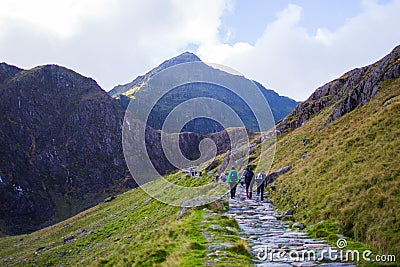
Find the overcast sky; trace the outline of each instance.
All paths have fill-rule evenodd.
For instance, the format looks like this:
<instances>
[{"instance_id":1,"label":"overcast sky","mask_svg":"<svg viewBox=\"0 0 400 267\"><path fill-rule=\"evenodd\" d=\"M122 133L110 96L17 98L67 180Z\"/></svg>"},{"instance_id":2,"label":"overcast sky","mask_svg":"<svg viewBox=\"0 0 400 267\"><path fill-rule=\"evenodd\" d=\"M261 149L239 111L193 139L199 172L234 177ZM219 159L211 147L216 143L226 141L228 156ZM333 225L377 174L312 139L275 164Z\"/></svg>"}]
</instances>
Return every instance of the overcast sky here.
<instances>
[{"instance_id":1,"label":"overcast sky","mask_svg":"<svg viewBox=\"0 0 400 267\"><path fill-rule=\"evenodd\" d=\"M34 0L0 0L0 61L24 68L50 63L62 65L94 79L107 91L116 85L129 82L167 59L186 51L195 52L203 61L227 65L283 95L299 100L304 100L318 87L351 69L369 64L384 56L400 43L400 0L235 0Z\"/></svg>"}]
</instances>

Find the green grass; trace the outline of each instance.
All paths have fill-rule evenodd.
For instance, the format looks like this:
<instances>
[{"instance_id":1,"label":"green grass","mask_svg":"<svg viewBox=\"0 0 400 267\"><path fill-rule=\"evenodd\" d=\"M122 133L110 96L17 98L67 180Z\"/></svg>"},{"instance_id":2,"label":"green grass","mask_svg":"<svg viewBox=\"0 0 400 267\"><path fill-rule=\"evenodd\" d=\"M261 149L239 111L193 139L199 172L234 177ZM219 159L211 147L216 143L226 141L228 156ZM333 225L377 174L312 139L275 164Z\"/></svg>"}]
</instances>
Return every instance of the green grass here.
<instances>
[{"instance_id":1,"label":"green grass","mask_svg":"<svg viewBox=\"0 0 400 267\"><path fill-rule=\"evenodd\" d=\"M227 207L227 201L218 201L190 210L179 221L177 218L181 210L180 208L162 203L155 199L150 198L142 189L138 188L125 193L106 203L102 203L67 220L39 231L26 235L4 237L0 239L0 265L5 266L135 266L196 266L209 262L214 263L214 266L224 266L228 265L245 266L251 263L251 259L247 246L237 234L238 228L236 222L223 214ZM213 244L217 245L228 242L230 245L226 249L214 251L208 247ZM194 181L202 180L204 184L209 181L205 178L195 180L187 179L180 182L186 186L193 186ZM180 174L174 174L165 178L172 180L177 180ZM210 236L210 241L205 236ZM65 241L70 238L70 242Z\"/></svg>"},{"instance_id":2,"label":"green grass","mask_svg":"<svg viewBox=\"0 0 400 267\"><path fill-rule=\"evenodd\" d=\"M295 218L307 224L313 224L326 220L337 222L336 233L342 234L355 241L367 244L378 252L394 254L399 258L400 254L400 183L400 166L399 162L400 148L400 78L382 83L378 95L364 106L354 110L325 127L324 125L331 112L331 108L324 110L301 127L291 132L279 136L277 144L277 150L272 168L274 170L287 165L292 165L293 169L278 179L276 191L272 192L273 201L281 210L292 209L296 202L300 206L295 212ZM308 143L305 147L302 142L304 138L308 138ZM384 105L387 99L393 99L388 103ZM263 161L257 168L263 168ZM308 157L301 159L306 152Z\"/></svg>"}]
</instances>

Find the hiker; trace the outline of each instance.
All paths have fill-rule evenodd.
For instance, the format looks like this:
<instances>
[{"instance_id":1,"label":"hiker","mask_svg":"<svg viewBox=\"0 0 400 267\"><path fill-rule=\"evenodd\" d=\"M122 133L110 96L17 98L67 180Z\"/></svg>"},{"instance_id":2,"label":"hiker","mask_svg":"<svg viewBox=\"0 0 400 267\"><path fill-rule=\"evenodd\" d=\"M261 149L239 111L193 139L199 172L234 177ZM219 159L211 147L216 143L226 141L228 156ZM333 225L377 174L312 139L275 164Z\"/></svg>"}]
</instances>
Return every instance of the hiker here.
<instances>
[{"instance_id":1,"label":"hiker","mask_svg":"<svg viewBox=\"0 0 400 267\"><path fill-rule=\"evenodd\" d=\"M227 174L229 173L225 173L223 171L220 177L220 178L223 183L225 183L227 179Z\"/></svg>"},{"instance_id":2,"label":"hiker","mask_svg":"<svg viewBox=\"0 0 400 267\"><path fill-rule=\"evenodd\" d=\"M240 183L243 188L244 186L245 180L244 173L243 174L240 178Z\"/></svg>"},{"instance_id":3,"label":"hiker","mask_svg":"<svg viewBox=\"0 0 400 267\"><path fill-rule=\"evenodd\" d=\"M246 192L246 197L249 199L253 198L252 197L252 190L253 184L252 179L253 181L254 174L250 167L247 167L244 176L245 176Z\"/></svg>"},{"instance_id":4,"label":"hiker","mask_svg":"<svg viewBox=\"0 0 400 267\"><path fill-rule=\"evenodd\" d=\"M238 184L240 181L239 176L237 172L233 166L232 168L229 172L227 179L228 184L229 182L230 188L231 199L234 199L235 197L236 192L236 188Z\"/></svg>"},{"instance_id":5,"label":"hiker","mask_svg":"<svg viewBox=\"0 0 400 267\"><path fill-rule=\"evenodd\" d=\"M257 196L260 196L262 202L264 199L264 192L266 180L267 175L266 175L264 170L263 170L258 174L257 175L255 179L257 186Z\"/></svg>"},{"instance_id":6,"label":"hiker","mask_svg":"<svg viewBox=\"0 0 400 267\"><path fill-rule=\"evenodd\" d=\"M218 183L219 181L219 174L216 174L215 178L215 182Z\"/></svg>"}]
</instances>

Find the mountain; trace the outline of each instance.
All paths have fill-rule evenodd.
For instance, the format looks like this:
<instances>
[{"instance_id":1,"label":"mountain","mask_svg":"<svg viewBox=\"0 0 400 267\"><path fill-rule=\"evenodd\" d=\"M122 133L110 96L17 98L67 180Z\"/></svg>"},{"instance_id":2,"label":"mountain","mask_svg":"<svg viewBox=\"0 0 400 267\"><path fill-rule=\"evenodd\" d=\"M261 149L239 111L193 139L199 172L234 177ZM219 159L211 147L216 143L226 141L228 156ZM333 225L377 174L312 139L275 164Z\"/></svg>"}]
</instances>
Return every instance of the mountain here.
<instances>
[{"instance_id":1,"label":"mountain","mask_svg":"<svg viewBox=\"0 0 400 267\"><path fill-rule=\"evenodd\" d=\"M117 86L108 93L119 101L122 107L126 108L131 100L138 101L145 99L147 94L152 94L152 80L165 69L183 63L189 63L196 62L201 66L202 78L206 74L210 76L217 77L225 81L229 81L233 84L250 84L259 89L262 94L268 102L275 121L283 119L299 103L287 97L280 96L272 90L267 89L259 83L251 81L242 76L230 74L202 63L198 57L192 53L186 52L164 62L154 69L142 76L139 76L130 83ZM160 130L168 114L178 105L188 100L202 97L206 97L218 100L224 103L233 109L244 122L245 126L252 131L256 132L259 131L257 122L251 109L246 102L229 88L213 83L197 81L184 84L171 89L168 93L164 95L154 107L147 123L150 127ZM223 130L223 127L214 121L204 118L196 118L185 125L182 131L193 132L205 135ZM181 72L175 74L181 79L188 75L196 75L195 71ZM208 108L212 111L212 106Z\"/></svg>"},{"instance_id":2,"label":"mountain","mask_svg":"<svg viewBox=\"0 0 400 267\"><path fill-rule=\"evenodd\" d=\"M271 110L274 117L274 120L277 122L281 120L286 117L289 113L293 111L294 108L301 102L297 102L289 97L281 96L274 91L270 89L266 89L262 84L258 82L253 80L253 81L260 90L263 95L268 102Z\"/></svg>"},{"instance_id":3,"label":"mountain","mask_svg":"<svg viewBox=\"0 0 400 267\"><path fill-rule=\"evenodd\" d=\"M125 110L90 78L86 78L71 70L55 65L40 66L29 70L24 70L1 62L0 67L0 98L2 102L0 106L0 193L0 229L2 233L13 234L28 233L68 218L104 200L107 196L117 194L137 186L128 170L123 152L122 141L123 122ZM162 152L161 133L145 126L142 122L133 119L132 129L146 129L146 150L156 170L161 174L165 174L174 169ZM200 141L207 137L193 133L187 133L179 135L179 144L183 154L190 159L196 159L200 156L199 145ZM225 134L220 137L216 133L218 153L222 153L231 147L226 145Z\"/></svg>"},{"instance_id":4,"label":"mountain","mask_svg":"<svg viewBox=\"0 0 400 267\"><path fill-rule=\"evenodd\" d=\"M294 210L294 218L308 225L313 225L310 229L316 236L336 242L338 234L346 236L349 242L356 241L366 243L379 253L400 256L399 232L400 188L399 150L400 146L400 46L396 46L391 53L375 63L365 67L355 69L317 89L305 102L301 104L276 127L283 133L278 135L277 150L272 168L277 169L287 166L292 166L291 170L278 178L270 195L277 206L282 210ZM262 162L259 167L264 167Z\"/></svg>"},{"instance_id":5,"label":"mountain","mask_svg":"<svg viewBox=\"0 0 400 267\"><path fill-rule=\"evenodd\" d=\"M2 147L0 154L0 223L1 231L12 234L30 232L69 217L103 200L106 195L113 192L122 192L123 187L136 185L127 173L120 138L122 120L124 112L115 101L108 96L97 84L94 80L82 76L68 69L54 65L40 66L27 71L1 62L0 69L0 98L2 102L0 109L0 147Z\"/></svg>"}]
</instances>

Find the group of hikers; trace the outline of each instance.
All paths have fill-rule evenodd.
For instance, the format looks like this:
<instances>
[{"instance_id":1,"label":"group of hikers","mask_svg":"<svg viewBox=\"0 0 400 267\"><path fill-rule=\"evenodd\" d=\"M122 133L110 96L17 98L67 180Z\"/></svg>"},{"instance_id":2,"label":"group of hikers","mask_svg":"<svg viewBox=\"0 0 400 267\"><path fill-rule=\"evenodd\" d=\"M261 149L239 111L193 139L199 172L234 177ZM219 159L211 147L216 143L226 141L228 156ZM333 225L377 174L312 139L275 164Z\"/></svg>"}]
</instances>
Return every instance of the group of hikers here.
<instances>
[{"instance_id":1,"label":"group of hikers","mask_svg":"<svg viewBox=\"0 0 400 267\"><path fill-rule=\"evenodd\" d=\"M228 173L224 173L219 177L217 177L217 183L219 178L223 181L225 181L229 184L230 188L230 195L231 199L234 199L236 194L236 189L239 183L243 186L245 185L246 191L246 195L247 199L252 199L253 189L254 183L256 183L257 189L257 196L260 196L260 200L263 201L264 199L264 190L267 184L267 176L264 170L259 173L256 176L249 165L240 177L238 172L233 166Z\"/></svg>"}]
</instances>

